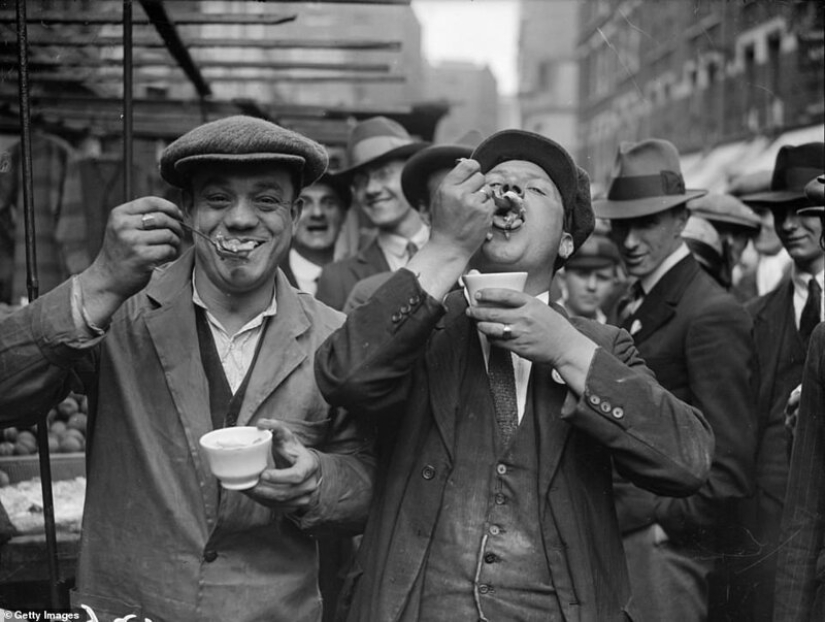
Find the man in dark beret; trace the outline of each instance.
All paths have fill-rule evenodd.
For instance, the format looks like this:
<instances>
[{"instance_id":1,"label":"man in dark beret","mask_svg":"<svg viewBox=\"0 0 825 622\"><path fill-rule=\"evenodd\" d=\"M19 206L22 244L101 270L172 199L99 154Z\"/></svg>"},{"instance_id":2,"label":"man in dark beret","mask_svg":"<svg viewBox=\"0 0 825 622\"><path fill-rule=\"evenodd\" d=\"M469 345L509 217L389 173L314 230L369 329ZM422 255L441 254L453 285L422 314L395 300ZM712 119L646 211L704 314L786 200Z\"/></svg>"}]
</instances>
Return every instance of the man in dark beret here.
<instances>
[{"instance_id":1,"label":"man in dark beret","mask_svg":"<svg viewBox=\"0 0 825 622\"><path fill-rule=\"evenodd\" d=\"M342 322L342 316L292 288L277 267L287 251L301 208L299 191L324 173L328 156L318 143L271 123L248 117L232 117L201 125L168 146L161 156L160 171L165 180L183 190L183 209L157 197L143 197L112 209L101 252L89 268L0 324L0 409L5 424L14 417L34 424L71 389L84 391L90 400L88 483L74 606L85 605L101 619L119 617L173 621L224 620L321 620L315 531L327 529L358 530L364 521L371 494L373 463L366 441L352 417L325 402L313 379L313 356L318 344ZM242 491L221 488L199 448L199 438L214 429L238 425L271 429L274 438L270 464L253 487ZM197 232L193 247L180 254L182 220Z\"/></svg>"},{"instance_id":2,"label":"man in dark beret","mask_svg":"<svg viewBox=\"0 0 825 622\"><path fill-rule=\"evenodd\" d=\"M319 385L330 403L357 409L378 428L380 473L375 499L357 560L350 621L556 620L617 621L635 617L611 490L611 463L637 483L662 494L686 495L703 485L714 441L702 415L661 388L638 356L628 333L587 320L571 317L547 300L554 272L594 230L588 176L556 142L528 131L506 130L490 136L443 178L432 205L430 241L364 304L350 312L345 325L324 343L315 359ZM449 291L468 267L484 273L526 271L525 291L484 288L471 299L464 291Z\"/></svg>"}]
</instances>

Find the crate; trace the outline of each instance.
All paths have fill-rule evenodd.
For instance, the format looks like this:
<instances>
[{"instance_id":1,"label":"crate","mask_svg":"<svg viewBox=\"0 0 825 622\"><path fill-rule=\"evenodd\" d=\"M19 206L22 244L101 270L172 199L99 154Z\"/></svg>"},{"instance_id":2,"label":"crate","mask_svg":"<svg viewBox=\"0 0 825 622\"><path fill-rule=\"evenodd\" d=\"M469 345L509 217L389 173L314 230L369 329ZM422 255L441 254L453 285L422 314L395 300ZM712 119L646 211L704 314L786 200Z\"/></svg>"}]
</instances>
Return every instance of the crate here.
<instances>
[{"instance_id":1,"label":"crate","mask_svg":"<svg viewBox=\"0 0 825 622\"><path fill-rule=\"evenodd\" d=\"M9 477L12 484L35 478L40 476L40 464L38 455L28 455L26 456L8 456L0 457L0 471L4 471ZM50 455L52 480L59 480L73 479L77 477L85 477L86 471L86 455L82 452L64 454L54 453Z\"/></svg>"}]
</instances>

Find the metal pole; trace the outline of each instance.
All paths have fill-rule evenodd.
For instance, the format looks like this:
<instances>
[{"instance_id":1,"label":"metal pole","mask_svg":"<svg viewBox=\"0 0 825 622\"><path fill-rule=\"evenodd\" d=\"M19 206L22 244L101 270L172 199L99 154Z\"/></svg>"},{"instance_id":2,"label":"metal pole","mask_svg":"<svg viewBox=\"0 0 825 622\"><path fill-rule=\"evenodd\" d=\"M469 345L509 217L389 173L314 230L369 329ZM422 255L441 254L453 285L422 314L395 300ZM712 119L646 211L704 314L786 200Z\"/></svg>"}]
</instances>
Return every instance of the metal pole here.
<instances>
[{"instance_id":1,"label":"metal pole","mask_svg":"<svg viewBox=\"0 0 825 622\"><path fill-rule=\"evenodd\" d=\"M124 193L124 201L130 201L133 197L132 175L133 171L133 68L132 55L133 51L132 24L132 0L124 0L123 5L123 132Z\"/></svg>"},{"instance_id":2,"label":"metal pole","mask_svg":"<svg viewBox=\"0 0 825 622\"><path fill-rule=\"evenodd\" d=\"M32 153L29 99L28 68L28 47L25 0L17 0L17 33L19 73L18 71L22 154L23 192L23 205L26 253L28 302L32 302L39 296L39 286L37 276L34 209L33 200ZM43 505L48 570L49 574L49 594L52 608L60 607L58 587L59 578L56 533L47 422L44 416L37 425L37 436Z\"/></svg>"}]
</instances>

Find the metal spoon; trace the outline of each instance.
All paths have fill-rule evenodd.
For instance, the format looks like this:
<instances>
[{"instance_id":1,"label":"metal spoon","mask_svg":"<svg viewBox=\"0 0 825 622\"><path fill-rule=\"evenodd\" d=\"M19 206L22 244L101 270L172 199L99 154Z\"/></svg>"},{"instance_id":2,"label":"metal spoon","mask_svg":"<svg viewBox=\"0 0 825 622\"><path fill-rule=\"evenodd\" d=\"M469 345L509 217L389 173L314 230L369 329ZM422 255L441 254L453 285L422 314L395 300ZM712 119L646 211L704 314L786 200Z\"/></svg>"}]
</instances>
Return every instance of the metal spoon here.
<instances>
[{"instance_id":1,"label":"metal spoon","mask_svg":"<svg viewBox=\"0 0 825 622\"><path fill-rule=\"evenodd\" d=\"M189 231L202 237L212 244L216 250L222 250L219 246L215 240L214 240L208 235L199 230L194 227L183 221L178 221L181 226Z\"/></svg>"}]
</instances>

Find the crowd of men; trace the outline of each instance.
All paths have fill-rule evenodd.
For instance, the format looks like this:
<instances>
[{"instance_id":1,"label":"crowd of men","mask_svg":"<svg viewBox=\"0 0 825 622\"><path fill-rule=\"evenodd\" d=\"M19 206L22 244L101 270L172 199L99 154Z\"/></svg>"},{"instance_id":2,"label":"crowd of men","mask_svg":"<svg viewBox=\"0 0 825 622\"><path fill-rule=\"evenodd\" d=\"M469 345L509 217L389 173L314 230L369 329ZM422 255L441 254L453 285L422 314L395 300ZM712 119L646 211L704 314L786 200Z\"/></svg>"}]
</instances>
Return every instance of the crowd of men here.
<instances>
[{"instance_id":1,"label":"crowd of men","mask_svg":"<svg viewBox=\"0 0 825 622\"><path fill-rule=\"evenodd\" d=\"M785 146L779 151L769 185L738 182L724 195L685 187L676 146L659 137L620 145L606 193L592 198L589 175L553 139L520 130L467 134L446 145L418 141L396 122L380 116L362 121L350 131L347 168L331 172L323 145L268 121L241 116L205 123L167 146L160 159L160 175L182 193L180 203L148 196L112 209L102 248L90 267L0 322L0 410L3 424L34 423L70 390L87 393L91 406L87 494L74 606L86 605L102 619L282 621L617 621L825 620L825 586L817 569L825 558L825 403L823 399L823 180L825 143ZM273 458L253 489L223 490L198 452L198 438L212 429L252 424L273 431ZM488 287L470 297L461 278L468 272L526 272L524 291ZM339 258L342 237L358 241L347 257ZM203 233L187 241L182 221Z\"/></svg>"}]
</instances>

